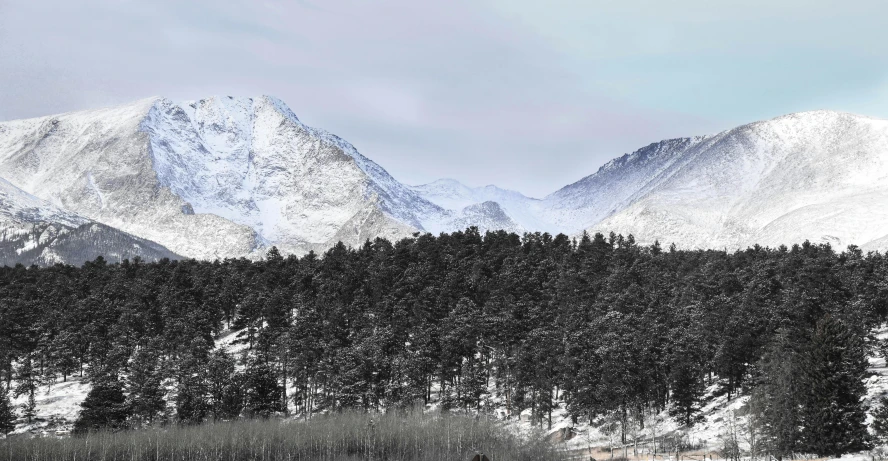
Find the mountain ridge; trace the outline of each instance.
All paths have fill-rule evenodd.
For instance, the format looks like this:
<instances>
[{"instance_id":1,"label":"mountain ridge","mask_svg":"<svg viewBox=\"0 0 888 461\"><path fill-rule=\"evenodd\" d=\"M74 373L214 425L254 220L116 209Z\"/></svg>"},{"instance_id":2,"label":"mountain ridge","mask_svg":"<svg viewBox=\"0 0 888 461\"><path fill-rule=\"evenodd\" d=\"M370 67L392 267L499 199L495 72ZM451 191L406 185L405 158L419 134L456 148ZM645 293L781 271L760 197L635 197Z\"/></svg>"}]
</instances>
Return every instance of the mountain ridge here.
<instances>
[{"instance_id":1,"label":"mountain ridge","mask_svg":"<svg viewBox=\"0 0 888 461\"><path fill-rule=\"evenodd\" d=\"M0 265L12 266L16 264L31 265L49 265L63 263L79 265L101 256L110 261L116 262L137 257L150 262L164 258L181 260L180 256L153 242L139 238L64 210L25 192L5 180L0 179Z\"/></svg>"},{"instance_id":2,"label":"mountain ridge","mask_svg":"<svg viewBox=\"0 0 888 461\"><path fill-rule=\"evenodd\" d=\"M888 237L859 229L888 226L879 203L888 193L881 180L888 177L888 121L827 109L789 114L708 135L661 140L611 160L594 172L539 199L493 185L471 188L449 178L411 187L403 184L341 137L304 124L284 102L271 96L248 98L216 96L180 104L157 96L124 105L0 123L0 176L25 191L72 213L168 247L176 253L195 258L258 257L273 244L288 254L323 250L340 240L353 247L375 237L398 239L419 232L443 233L474 225L483 230L562 233L576 236L585 231L632 233L640 243L673 242L687 248L740 247L754 243L775 244L804 240L881 247ZM852 225L833 222L850 219ZM835 159L846 163L829 165Z\"/></svg>"}]
</instances>

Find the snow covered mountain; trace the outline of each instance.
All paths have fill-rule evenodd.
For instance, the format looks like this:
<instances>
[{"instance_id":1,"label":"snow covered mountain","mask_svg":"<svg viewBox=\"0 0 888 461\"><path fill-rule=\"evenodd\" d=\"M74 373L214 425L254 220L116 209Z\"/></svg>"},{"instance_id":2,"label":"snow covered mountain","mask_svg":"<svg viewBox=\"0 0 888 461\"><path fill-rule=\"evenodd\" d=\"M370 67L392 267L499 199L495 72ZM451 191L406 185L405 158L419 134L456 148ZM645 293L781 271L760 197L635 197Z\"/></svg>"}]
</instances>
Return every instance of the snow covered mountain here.
<instances>
[{"instance_id":1,"label":"snow covered mountain","mask_svg":"<svg viewBox=\"0 0 888 461\"><path fill-rule=\"evenodd\" d=\"M386 171L356 151L352 145L333 135L304 125L280 100L267 96L255 98L218 97L180 104L156 97L120 107L0 123L0 176L34 195L93 220L157 242L178 253L195 258L234 257L259 254L272 244L289 253L323 249L340 240L353 246L378 236L397 239L419 231L437 232L454 229L468 222L489 222L484 228L514 228L496 206L474 207L467 210L446 211L392 178Z\"/></svg>"},{"instance_id":2,"label":"snow covered mountain","mask_svg":"<svg viewBox=\"0 0 888 461\"><path fill-rule=\"evenodd\" d=\"M81 264L101 256L112 262L138 257L148 261L164 258L176 259L180 257L154 242L138 238L60 209L21 190L0 178L0 265L14 266L17 262L26 265L49 265L57 263Z\"/></svg>"},{"instance_id":3,"label":"snow covered mountain","mask_svg":"<svg viewBox=\"0 0 888 461\"><path fill-rule=\"evenodd\" d=\"M830 243L839 249L852 243L866 249L888 249L888 121L831 111L817 111L789 115L746 125L711 136L662 141L608 163L595 174L561 190L546 199L566 210L582 210L594 224L589 226L592 231L632 233L644 244L658 240L687 248L741 248L756 244L773 246L805 241Z\"/></svg>"},{"instance_id":4,"label":"snow covered mountain","mask_svg":"<svg viewBox=\"0 0 888 461\"><path fill-rule=\"evenodd\" d=\"M832 111L818 111L794 114L746 125L711 136L664 140L608 162L596 172L539 200L491 187L472 189L447 179L413 189L440 206L465 206L471 202L496 201L522 229L577 234L585 230L592 232L633 234L640 243L673 243L682 248L742 248L757 244L773 246L803 242L832 243L837 249L853 243L865 249L888 249L888 121Z\"/></svg>"},{"instance_id":5,"label":"snow covered mountain","mask_svg":"<svg viewBox=\"0 0 888 461\"><path fill-rule=\"evenodd\" d=\"M410 188L427 200L448 210L456 210L464 216L458 222L472 222L480 228L501 229L517 232L534 231L559 232L556 228L549 223L540 219L541 200L527 197L519 192L503 189L493 185L475 188L471 188L451 179L442 179L431 183ZM473 211L483 204L491 211L482 215L486 222L473 221ZM495 205L500 211L494 211Z\"/></svg>"},{"instance_id":6,"label":"snow covered mountain","mask_svg":"<svg viewBox=\"0 0 888 461\"><path fill-rule=\"evenodd\" d=\"M0 226L7 229L11 228L32 226L36 224L56 224L69 227L76 227L90 221L73 213L63 210L49 203L23 191L0 177Z\"/></svg>"},{"instance_id":7,"label":"snow covered mountain","mask_svg":"<svg viewBox=\"0 0 888 461\"><path fill-rule=\"evenodd\" d=\"M771 245L809 240L842 246L852 243L868 248L888 248L888 122L843 113L822 111L795 114L744 126L715 135L662 141L611 161L596 172L539 200L493 186L471 188L449 179L418 186L405 186L338 136L304 125L283 102L265 95L258 98L217 97L179 104L157 97L118 107L0 123L0 176L27 193L54 204L59 210L153 241L180 255L205 259L261 255L271 244L293 253L323 250L339 240L353 246L376 236L395 239L421 231L436 233L474 225L482 229L578 234L585 230L634 234L643 244L658 240L688 248L736 248L757 243Z\"/></svg>"}]
</instances>

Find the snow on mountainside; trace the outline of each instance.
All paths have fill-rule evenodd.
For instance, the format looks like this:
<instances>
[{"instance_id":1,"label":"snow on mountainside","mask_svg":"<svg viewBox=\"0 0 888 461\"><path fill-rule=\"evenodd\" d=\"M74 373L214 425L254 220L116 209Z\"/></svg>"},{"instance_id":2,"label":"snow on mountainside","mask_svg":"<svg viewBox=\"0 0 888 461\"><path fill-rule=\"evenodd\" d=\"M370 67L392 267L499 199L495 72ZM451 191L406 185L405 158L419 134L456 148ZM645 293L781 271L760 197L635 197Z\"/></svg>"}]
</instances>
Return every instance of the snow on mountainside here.
<instances>
[{"instance_id":1,"label":"snow on mountainside","mask_svg":"<svg viewBox=\"0 0 888 461\"><path fill-rule=\"evenodd\" d=\"M125 258L131 261L137 257L144 261L157 261L163 259L182 259L182 257L154 242L136 237L116 229L99 223L92 222L73 228L69 228L52 224L37 225L27 230L0 229L0 266L12 266L16 264L45 266L61 263L79 266L88 261L93 261L100 256L110 263L122 262Z\"/></svg>"},{"instance_id":2,"label":"snow on mountainside","mask_svg":"<svg viewBox=\"0 0 888 461\"><path fill-rule=\"evenodd\" d=\"M702 142L706 138L687 138L664 141L649 145L629 155L625 155L609 162L597 172L559 190L545 198L547 218L569 233L575 233L592 226L632 201L633 196L647 183L662 173L665 168L676 162L681 162L683 151Z\"/></svg>"},{"instance_id":3,"label":"snow on mountainside","mask_svg":"<svg viewBox=\"0 0 888 461\"><path fill-rule=\"evenodd\" d=\"M611 161L596 172L539 200L493 186L470 188L450 179L419 186L403 185L341 138L303 124L282 101L266 96L255 98L217 97L179 104L157 97L118 107L0 123L0 175L21 189L72 213L164 245L178 254L205 259L260 255L272 244L287 252L322 251L338 241L354 246L378 236L396 240L418 231L445 232L476 225L482 230L539 231L576 235L585 230L634 234L642 244L658 240L688 248L735 248L755 244L776 245L808 240L883 249L888 245L888 122L828 110L795 114L739 127L716 135L660 141Z\"/></svg>"},{"instance_id":4,"label":"snow on mountainside","mask_svg":"<svg viewBox=\"0 0 888 461\"><path fill-rule=\"evenodd\" d=\"M27 266L34 264L41 265L64 263L79 265L100 256L112 262L139 257L148 261L164 258L176 259L180 257L152 241L137 238L113 228L96 223L82 217L58 208L17 188L5 180L0 179L0 265L14 266L17 262Z\"/></svg>"},{"instance_id":5,"label":"snow on mountainside","mask_svg":"<svg viewBox=\"0 0 888 461\"><path fill-rule=\"evenodd\" d=\"M475 188L471 188L451 179L442 179L431 183L410 188L429 201L444 208L452 210L460 210L464 216L454 223L471 224L481 228L500 229L518 232L533 231L541 231L558 232L559 230L539 217L540 200L527 197L518 192L499 188L493 185ZM491 210L490 214L485 214L482 221L473 221L474 213L482 204L487 204L487 208ZM492 204L496 205L499 211L493 211Z\"/></svg>"},{"instance_id":6,"label":"snow on mountainside","mask_svg":"<svg viewBox=\"0 0 888 461\"><path fill-rule=\"evenodd\" d=\"M536 199L529 198L518 192L499 188L493 185L483 187L473 188L466 186L453 179L442 179L428 184L410 187L415 191L430 201L446 209L460 209L472 205L489 201L497 202L502 204L509 203L514 203L524 205L529 202L536 201Z\"/></svg>"},{"instance_id":7,"label":"snow on mountainside","mask_svg":"<svg viewBox=\"0 0 888 461\"><path fill-rule=\"evenodd\" d=\"M430 200L444 206L462 206L473 201L498 200L507 214L525 229L577 235L584 230L591 232L634 234L640 243L674 243L683 248L741 248L757 244L774 246L810 241L831 244L839 248L853 243L867 249L888 249L888 121L827 110L793 114L746 125L714 135L660 141L606 163L600 170L539 200L513 195L491 187L475 189L447 180L413 188Z\"/></svg>"},{"instance_id":8,"label":"snow on mountainside","mask_svg":"<svg viewBox=\"0 0 888 461\"><path fill-rule=\"evenodd\" d=\"M265 242L290 250L328 242L354 217L364 211L368 202L392 212L394 218L385 224L386 216L367 214L384 222L380 228L382 236L393 237L404 235L420 225L417 217L411 213L410 201L413 197L403 197L384 171L361 167L368 162L349 145L332 135L306 127L279 101L267 97L243 100L217 98L177 105L163 99L154 105L141 125L149 135L151 150L159 182L190 205L189 211L199 214L212 214L251 228ZM401 201L407 201L407 206L399 206Z\"/></svg>"},{"instance_id":9,"label":"snow on mountainside","mask_svg":"<svg viewBox=\"0 0 888 461\"><path fill-rule=\"evenodd\" d=\"M345 141L329 133L303 125L288 107L273 97L254 98L217 97L179 104L158 97L115 108L79 112L0 124L0 175L28 192L94 220L155 241L183 255L200 258L232 257L261 254L267 246L276 245L288 253L322 250L341 240L353 246L378 236L395 239L420 231L441 232L469 222L488 222L493 229L514 225L497 209L486 207L450 211L439 207L397 181Z\"/></svg>"},{"instance_id":10,"label":"snow on mountainside","mask_svg":"<svg viewBox=\"0 0 888 461\"><path fill-rule=\"evenodd\" d=\"M674 243L681 248L742 248L757 244L773 246L810 241L831 244L840 248L853 243L867 249L888 249L888 121L827 110L793 114L746 125L714 135L660 141L608 162L596 172L537 201L491 187L472 189L448 179L413 188L430 200L443 206L464 206L470 202L498 201L509 216L525 230L577 235L584 230L591 232L634 234L640 243Z\"/></svg>"},{"instance_id":11,"label":"snow on mountainside","mask_svg":"<svg viewBox=\"0 0 888 461\"><path fill-rule=\"evenodd\" d=\"M767 121L749 124L708 137L663 141L611 162L595 174L546 198L562 203L582 203L582 196L598 196L602 202L593 218L592 231L633 233L642 244L658 240L687 248L740 248L756 244L775 246L808 240L831 244L840 248L853 243L867 249L885 249L888 239L888 122L839 112L818 111L788 115Z\"/></svg>"},{"instance_id":12,"label":"snow on mountainside","mask_svg":"<svg viewBox=\"0 0 888 461\"><path fill-rule=\"evenodd\" d=\"M88 222L88 220L69 212L60 209L42 200L19 189L0 177L0 225L5 228L16 227L26 227L35 225L52 223L71 227L75 227Z\"/></svg>"},{"instance_id":13,"label":"snow on mountainside","mask_svg":"<svg viewBox=\"0 0 888 461\"><path fill-rule=\"evenodd\" d=\"M140 124L157 100L150 99L119 107L2 123L0 127L0 175L25 191L85 217L159 243L179 254L190 256L212 256L214 251L225 249L243 254L248 253L258 246L253 230L212 215L195 216L190 212L190 205L158 182L150 149L148 134L140 129Z\"/></svg>"}]
</instances>

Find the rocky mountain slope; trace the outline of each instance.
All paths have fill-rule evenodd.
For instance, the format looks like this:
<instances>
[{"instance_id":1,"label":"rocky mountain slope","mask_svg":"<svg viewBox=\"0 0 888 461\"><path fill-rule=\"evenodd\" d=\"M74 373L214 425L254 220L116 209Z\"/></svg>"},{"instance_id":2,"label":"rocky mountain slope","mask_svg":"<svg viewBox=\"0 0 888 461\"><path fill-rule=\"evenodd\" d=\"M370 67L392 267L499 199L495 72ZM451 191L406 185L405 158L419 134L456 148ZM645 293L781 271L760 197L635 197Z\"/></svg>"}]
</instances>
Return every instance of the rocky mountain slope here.
<instances>
[{"instance_id":1,"label":"rocky mountain slope","mask_svg":"<svg viewBox=\"0 0 888 461\"><path fill-rule=\"evenodd\" d=\"M376 236L395 239L422 232L454 231L473 225L482 229L578 234L585 230L634 234L639 242L675 243L682 248L737 248L757 243L768 245L790 244L807 239L842 246L853 243L868 249L888 249L888 121L829 111L801 113L746 125L716 135L660 141L611 161L592 174L539 200L493 186L471 188L449 179L413 187L402 184L339 137L303 124L283 102L265 95L258 98L217 97L179 104L156 97L120 107L0 123L0 176L26 192L56 205L58 209L157 243L182 256L206 259L261 255L272 244L290 253L323 250L339 240L354 246Z\"/></svg>"},{"instance_id":2,"label":"rocky mountain slope","mask_svg":"<svg viewBox=\"0 0 888 461\"><path fill-rule=\"evenodd\" d=\"M591 231L633 233L643 242L673 242L683 248L741 248L756 244L773 246L804 241L830 243L839 248L852 244L868 249L888 249L888 122L829 110L789 115L732 129L713 136L666 141L652 145L609 163L595 174L546 198L558 203L583 204L583 197L598 195L601 203L592 215Z\"/></svg>"},{"instance_id":3,"label":"rocky mountain slope","mask_svg":"<svg viewBox=\"0 0 888 461\"><path fill-rule=\"evenodd\" d=\"M376 236L397 239L419 231L437 232L459 228L466 223L489 222L484 228L513 228L496 207L473 207L467 210L444 210L403 185L341 138L303 124L280 100L266 97L242 99L219 97L179 104L158 97L119 107L0 123L0 176L30 193L93 220L157 242L178 253L199 259L260 255L270 244L295 253L323 249L340 240L353 246Z\"/></svg>"},{"instance_id":4,"label":"rocky mountain slope","mask_svg":"<svg viewBox=\"0 0 888 461\"><path fill-rule=\"evenodd\" d=\"M853 243L866 249L888 249L888 121L832 111L816 111L789 115L736 128L715 135L667 140L655 143L607 163L596 172L539 200L491 187L472 189L448 180L413 188L430 200L443 206L496 200L523 229L577 234L585 230L592 232L633 234L640 243L673 243L682 248L742 248L756 244L775 246L803 242L831 243L839 249Z\"/></svg>"},{"instance_id":5,"label":"rocky mountain slope","mask_svg":"<svg viewBox=\"0 0 888 461\"><path fill-rule=\"evenodd\" d=\"M91 261L100 256L111 262L138 257L149 262L163 258L177 259L181 257L154 242L138 238L116 229L92 221L72 213L60 209L21 190L4 180L0 179L0 265L14 266L17 262L26 265L51 265L57 263L65 263L79 265L86 261Z\"/></svg>"}]
</instances>

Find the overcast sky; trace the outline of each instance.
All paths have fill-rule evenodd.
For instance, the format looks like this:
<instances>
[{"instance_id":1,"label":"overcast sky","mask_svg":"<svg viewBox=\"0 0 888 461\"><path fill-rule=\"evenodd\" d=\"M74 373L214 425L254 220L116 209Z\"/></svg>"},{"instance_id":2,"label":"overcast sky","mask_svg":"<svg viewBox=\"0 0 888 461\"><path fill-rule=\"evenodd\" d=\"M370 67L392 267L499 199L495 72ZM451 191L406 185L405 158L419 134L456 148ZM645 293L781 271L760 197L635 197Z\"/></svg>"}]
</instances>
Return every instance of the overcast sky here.
<instances>
[{"instance_id":1,"label":"overcast sky","mask_svg":"<svg viewBox=\"0 0 888 461\"><path fill-rule=\"evenodd\" d=\"M707 134L747 122L803 110L836 109L888 119L888 3L884 0L648 0L599 1L591 0L306 0L142 1L0 0L0 121L124 103L153 95L180 101L216 95L253 96L268 94L282 98L304 122L340 135L403 182L416 185L446 176L476 187L492 183L538 197L592 173L606 161L662 138Z\"/></svg>"}]
</instances>

